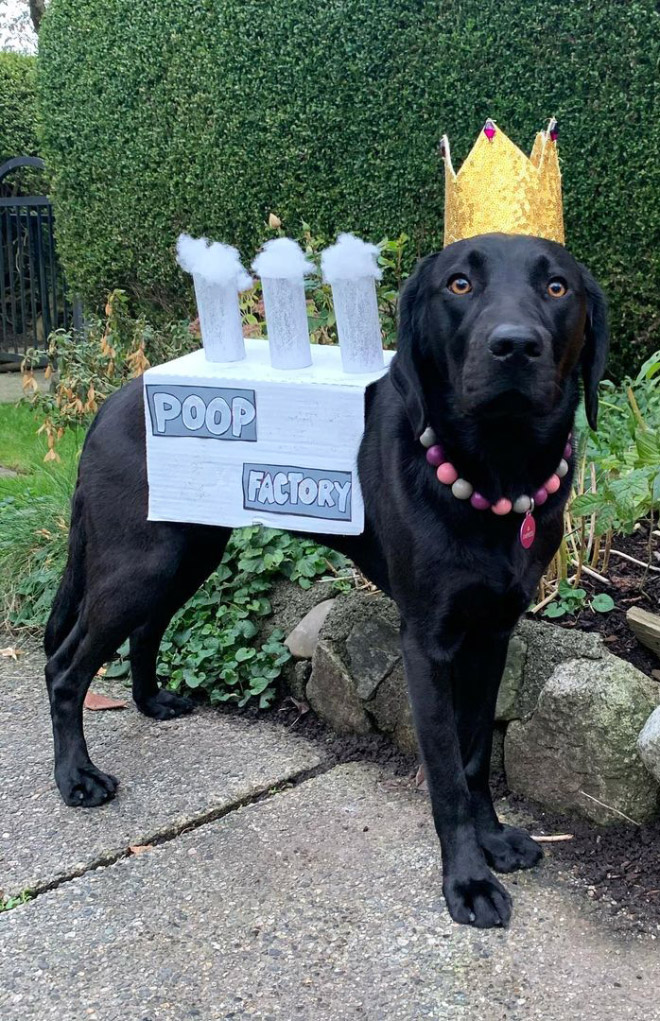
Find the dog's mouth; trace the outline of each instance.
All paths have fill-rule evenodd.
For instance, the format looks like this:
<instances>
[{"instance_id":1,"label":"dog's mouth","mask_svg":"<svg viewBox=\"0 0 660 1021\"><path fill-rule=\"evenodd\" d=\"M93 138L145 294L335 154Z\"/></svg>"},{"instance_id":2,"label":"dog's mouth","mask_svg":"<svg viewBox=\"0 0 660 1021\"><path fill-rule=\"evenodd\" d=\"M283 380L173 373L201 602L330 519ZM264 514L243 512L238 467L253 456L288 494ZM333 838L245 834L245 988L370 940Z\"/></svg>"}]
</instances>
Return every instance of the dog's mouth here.
<instances>
[{"instance_id":1,"label":"dog's mouth","mask_svg":"<svg viewBox=\"0 0 660 1021\"><path fill-rule=\"evenodd\" d=\"M467 381L463 389L461 404L462 409L465 414L486 419L502 418L517 419L532 416L536 417L548 414L554 406L556 388L554 380L529 379L525 381L501 381L495 386L490 382L485 384L474 381Z\"/></svg>"}]
</instances>

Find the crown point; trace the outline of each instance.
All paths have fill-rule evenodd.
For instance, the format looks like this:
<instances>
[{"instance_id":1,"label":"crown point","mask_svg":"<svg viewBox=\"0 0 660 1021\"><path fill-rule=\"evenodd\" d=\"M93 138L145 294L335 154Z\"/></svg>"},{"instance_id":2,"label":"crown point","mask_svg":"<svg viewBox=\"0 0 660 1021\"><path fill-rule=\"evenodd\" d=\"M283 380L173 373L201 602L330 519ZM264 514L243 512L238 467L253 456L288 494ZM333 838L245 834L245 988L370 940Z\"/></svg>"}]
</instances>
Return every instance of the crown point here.
<instances>
[{"instance_id":1,"label":"crown point","mask_svg":"<svg viewBox=\"0 0 660 1021\"><path fill-rule=\"evenodd\" d=\"M493 139L496 133L496 128L494 123L491 119L487 119L483 131L489 141Z\"/></svg>"}]
</instances>

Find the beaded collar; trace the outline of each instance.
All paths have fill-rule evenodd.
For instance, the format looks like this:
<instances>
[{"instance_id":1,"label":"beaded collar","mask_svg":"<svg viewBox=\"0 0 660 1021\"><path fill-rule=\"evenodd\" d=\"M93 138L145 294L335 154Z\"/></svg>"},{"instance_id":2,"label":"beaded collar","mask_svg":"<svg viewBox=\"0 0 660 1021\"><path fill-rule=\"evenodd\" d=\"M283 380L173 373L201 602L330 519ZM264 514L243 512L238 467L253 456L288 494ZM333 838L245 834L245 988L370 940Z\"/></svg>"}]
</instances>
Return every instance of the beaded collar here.
<instances>
[{"instance_id":1,"label":"beaded collar","mask_svg":"<svg viewBox=\"0 0 660 1021\"><path fill-rule=\"evenodd\" d=\"M420 436L420 442L426 450L426 461L436 469L436 476L439 482L450 487L454 497L460 500L469 500L472 507L480 511L489 510L497 516L505 516L512 512L525 515L519 534L521 545L526 549L530 548L534 541L536 529L536 523L533 516L534 509L544 504L550 496L559 490L562 478L568 473L569 467L568 460L572 454L571 434L570 433L561 459L555 471L538 490L531 495L521 495L514 502L504 497L493 503L477 492L467 480L460 478L454 465L446 459L442 445L438 443L434 430L429 425Z\"/></svg>"}]
</instances>

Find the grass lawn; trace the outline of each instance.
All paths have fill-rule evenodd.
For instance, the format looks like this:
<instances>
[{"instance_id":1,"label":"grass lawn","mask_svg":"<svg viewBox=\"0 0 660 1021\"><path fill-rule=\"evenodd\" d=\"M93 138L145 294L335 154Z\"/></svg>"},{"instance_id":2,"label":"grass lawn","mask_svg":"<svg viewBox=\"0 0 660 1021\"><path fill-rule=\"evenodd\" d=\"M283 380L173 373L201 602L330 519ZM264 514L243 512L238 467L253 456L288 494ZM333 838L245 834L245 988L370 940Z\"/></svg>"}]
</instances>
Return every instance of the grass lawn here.
<instances>
[{"instance_id":1,"label":"grass lawn","mask_svg":"<svg viewBox=\"0 0 660 1021\"><path fill-rule=\"evenodd\" d=\"M1 404L0 409L0 467L13 469L18 475L0 475L0 627L38 631L44 624L65 562L67 543L70 499L75 482L79 453L85 431L66 433L56 447L61 461L43 462L48 449L45 435L36 435L41 419L25 405Z\"/></svg>"},{"instance_id":2,"label":"grass lawn","mask_svg":"<svg viewBox=\"0 0 660 1021\"><path fill-rule=\"evenodd\" d=\"M54 490L60 492L63 485L70 487L75 480L79 452L84 436L83 429L78 432L68 431L57 445L57 451L62 461L44 463L44 457L48 450L45 434L37 435L37 431L41 423L40 418L25 405L0 404L0 467L13 469L19 473L16 477L0 476L0 501L11 496L18 500L36 495L43 496L51 494Z\"/></svg>"}]
</instances>

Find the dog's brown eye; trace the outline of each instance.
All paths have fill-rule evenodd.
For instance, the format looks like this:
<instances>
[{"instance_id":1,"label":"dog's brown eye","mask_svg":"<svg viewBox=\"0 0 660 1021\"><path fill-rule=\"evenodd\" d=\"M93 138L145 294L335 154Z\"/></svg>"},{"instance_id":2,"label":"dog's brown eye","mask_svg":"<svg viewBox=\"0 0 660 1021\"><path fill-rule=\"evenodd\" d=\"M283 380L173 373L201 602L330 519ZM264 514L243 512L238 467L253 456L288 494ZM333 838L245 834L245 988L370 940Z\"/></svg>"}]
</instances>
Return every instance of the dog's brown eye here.
<instances>
[{"instance_id":1,"label":"dog's brown eye","mask_svg":"<svg viewBox=\"0 0 660 1021\"><path fill-rule=\"evenodd\" d=\"M448 287L451 292L457 295L464 295L472 291L472 286L469 280L465 276L457 275L451 278L448 283Z\"/></svg>"},{"instance_id":2,"label":"dog's brown eye","mask_svg":"<svg viewBox=\"0 0 660 1021\"><path fill-rule=\"evenodd\" d=\"M547 291L550 296L554 298L561 298L567 293L567 287L566 282L559 278L555 278L550 281L547 287Z\"/></svg>"}]
</instances>

